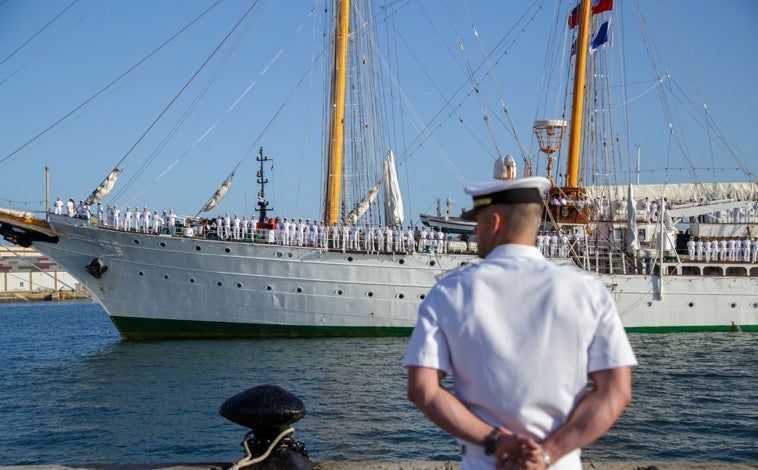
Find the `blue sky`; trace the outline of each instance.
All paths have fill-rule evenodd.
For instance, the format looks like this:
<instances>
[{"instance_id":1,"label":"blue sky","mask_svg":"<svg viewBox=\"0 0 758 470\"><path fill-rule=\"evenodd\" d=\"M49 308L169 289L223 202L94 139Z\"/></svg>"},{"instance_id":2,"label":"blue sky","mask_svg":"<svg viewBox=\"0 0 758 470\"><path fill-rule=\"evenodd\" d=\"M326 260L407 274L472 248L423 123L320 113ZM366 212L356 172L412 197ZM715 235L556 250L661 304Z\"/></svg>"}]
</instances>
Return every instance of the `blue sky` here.
<instances>
[{"instance_id":1,"label":"blue sky","mask_svg":"<svg viewBox=\"0 0 758 470\"><path fill-rule=\"evenodd\" d=\"M319 217L322 125L319 73L310 78L305 72L319 52L324 2L316 0L221 1L205 18L113 86L37 138L39 134L78 107L214 3L196 0L5 0L0 5L0 205L39 211L44 199L44 166L51 168L51 197L84 199L121 159L124 172L107 202L194 215L240 161L231 191L215 211L252 215L255 204L255 156L260 145L274 162L267 194L276 216ZM480 111L488 108L500 153L520 155L519 146L503 123L509 119L497 110L502 95L521 141L530 153L537 150L530 131L533 120L555 117L556 92L546 87L545 62L548 41L557 57L563 28L553 40L550 32L556 17L563 23L569 3L515 0L437 0L389 1L383 2L398 21L398 51L410 43L412 54L404 53L397 78L420 120L433 131L433 141L396 151L404 156L398 171L405 200L406 222L417 222L419 213L433 211L437 198L451 198L456 208L469 204L461 184L489 178L495 148ZM758 71L758 1L715 2L702 0L616 0L613 13L614 33L613 54L623 51L616 73L627 78L628 123L619 126L623 159L642 149L642 183L757 180L758 166L753 139L758 96L754 84ZM216 77L185 119L181 117L210 75L208 70L143 139L139 138L247 8L254 6L249 30L227 58L228 46L213 59L211 71L224 61ZM673 108L686 96L691 110L675 117L674 138L660 112L659 93L647 56L655 56L657 72L666 76L663 85L677 92L665 105ZM477 100L464 72L482 63L472 24L485 51L503 45L491 66L494 78L481 79L482 101ZM704 103L729 145L726 151L717 134L686 122L687 113L698 113ZM676 40L658 35L668 21L676 24ZM752 174L729 170L738 166L729 155L737 155ZM646 44L637 32L641 23L651 36ZM647 16L640 24L634 5L644 7ZM466 47L462 54L457 47L457 36ZM240 103L226 112L248 87ZM408 129L406 144L416 136ZM271 120L285 99L288 104ZM454 108L441 106L448 99ZM683 156L683 144L691 154Z\"/></svg>"}]
</instances>

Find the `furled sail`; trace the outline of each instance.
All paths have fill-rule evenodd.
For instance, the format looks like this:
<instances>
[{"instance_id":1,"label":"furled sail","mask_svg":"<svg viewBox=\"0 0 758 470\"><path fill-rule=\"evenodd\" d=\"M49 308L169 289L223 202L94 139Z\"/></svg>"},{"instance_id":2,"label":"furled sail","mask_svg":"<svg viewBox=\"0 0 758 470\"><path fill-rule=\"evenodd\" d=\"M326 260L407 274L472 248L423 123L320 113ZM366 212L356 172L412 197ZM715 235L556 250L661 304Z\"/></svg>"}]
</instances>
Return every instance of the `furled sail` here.
<instances>
[{"instance_id":1,"label":"furled sail","mask_svg":"<svg viewBox=\"0 0 758 470\"><path fill-rule=\"evenodd\" d=\"M383 173L385 204L386 225L400 225L403 223L404 215L402 200L396 170L393 152L389 150L387 159L383 163Z\"/></svg>"},{"instance_id":2,"label":"furled sail","mask_svg":"<svg viewBox=\"0 0 758 470\"><path fill-rule=\"evenodd\" d=\"M200 212L204 212L212 210L224 197L230 189L234 175L233 171L227 178L216 190L214 194L203 207Z\"/></svg>"},{"instance_id":3,"label":"furled sail","mask_svg":"<svg viewBox=\"0 0 758 470\"><path fill-rule=\"evenodd\" d=\"M347 220L352 224L356 224L357 222L363 215L374 201L378 195L379 187L382 182L379 181L370 189L366 195L347 216Z\"/></svg>"},{"instance_id":4,"label":"furled sail","mask_svg":"<svg viewBox=\"0 0 758 470\"><path fill-rule=\"evenodd\" d=\"M122 170L118 168L114 168L108 175L104 180L88 197L85 202L89 205L92 205L101 200L112 190L115 185L118 175Z\"/></svg>"}]
</instances>

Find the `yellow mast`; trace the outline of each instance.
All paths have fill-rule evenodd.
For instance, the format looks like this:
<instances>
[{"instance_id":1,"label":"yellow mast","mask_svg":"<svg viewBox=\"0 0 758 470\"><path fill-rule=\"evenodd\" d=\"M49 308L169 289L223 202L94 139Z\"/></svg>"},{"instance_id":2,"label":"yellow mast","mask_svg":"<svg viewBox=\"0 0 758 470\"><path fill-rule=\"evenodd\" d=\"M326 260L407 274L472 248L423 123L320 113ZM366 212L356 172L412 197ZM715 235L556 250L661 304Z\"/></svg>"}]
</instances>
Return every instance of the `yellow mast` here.
<instances>
[{"instance_id":1,"label":"yellow mast","mask_svg":"<svg viewBox=\"0 0 758 470\"><path fill-rule=\"evenodd\" d=\"M337 221L339 210L344 129L344 117L348 39L349 31L349 16L350 0L339 0L339 10L337 14L337 24L335 28L335 50L334 67L332 75L332 103L328 157L328 171L326 185L326 198L324 212L324 223L331 225Z\"/></svg>"},{"instance_id":2,"label":"yellow mast","mask_svg":"<svg viewBox=\"0 0 758 470\"><path fill-rule=\"evenodd\" d=\"M566 187L576 188L578 184L579 158L583 109L583 100L589 30L589 24L591 8L591 0L582 0L579 12L578 33L575 50L575 68L572 103L569 137L569 148L566 181Z\"/></svg>"}]
</instances>

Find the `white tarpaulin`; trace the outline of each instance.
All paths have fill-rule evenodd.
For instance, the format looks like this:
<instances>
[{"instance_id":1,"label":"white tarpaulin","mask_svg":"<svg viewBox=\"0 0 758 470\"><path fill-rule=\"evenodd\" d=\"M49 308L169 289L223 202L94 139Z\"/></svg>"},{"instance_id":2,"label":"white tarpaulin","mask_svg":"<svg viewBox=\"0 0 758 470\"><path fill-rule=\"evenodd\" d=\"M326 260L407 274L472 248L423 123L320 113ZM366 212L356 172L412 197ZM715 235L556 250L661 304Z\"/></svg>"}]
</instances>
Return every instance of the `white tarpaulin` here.
<instances>
[{"instance_id":1,"label":"white tarpaulin","mask_svg":"<svg viewBox=\"0 0 758 470\"><path fill-rule=\"evenodd\" d=\"M384 171L383 175L384 187L385 205L386 225L402 225L404 217L404 212L399 185L397 177L393 152L389 150L387 159L384 161L383 166Z\"/></svg>"},{"instance_id":2,"label":"white tarpaulin","mask_svg":"<svg viewBox=\"0 0 758 470\"><path fill-rule=\"evenodd\" d=\"M101 200L113 189L117 180L118 174L122 171L118 168L113 169L105 179L90 195L85 201L88 205L92 205Z\"/></svg>"},{"instance_id":3,"label":"white tarpaulin","mask_svg":"<svg viewBox=\"0 0 758 470\"><path fill-rule=\"evenodd\" d=\"M227 178L217 189L213 196L212 196L201 210L200 212L204 212L212 210L223 198L227 193L231 186L234 175L233 171Z\"/></svg>"}]
</instances>

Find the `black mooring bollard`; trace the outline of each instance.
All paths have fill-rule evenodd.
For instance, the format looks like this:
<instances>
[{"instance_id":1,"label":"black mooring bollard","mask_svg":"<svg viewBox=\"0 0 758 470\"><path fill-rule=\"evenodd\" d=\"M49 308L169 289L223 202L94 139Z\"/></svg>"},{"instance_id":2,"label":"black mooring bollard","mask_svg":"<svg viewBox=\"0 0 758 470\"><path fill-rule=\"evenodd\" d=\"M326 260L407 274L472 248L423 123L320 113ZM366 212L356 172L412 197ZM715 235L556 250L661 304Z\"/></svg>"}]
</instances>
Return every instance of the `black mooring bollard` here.
<instances>
[{"instance_id":1,"label":"black mooring bollard","mask_svg":"<svg viewBox=\"0 0 758 470\"><path fill-rule=\"evenodd\" d=\"M303 443L295 441L292 437L295 429L289 426L305 416L305 406L300 399L278 386L272 385L262 385L251 388L228 399L221 405L220 414L230 420L251 430L245 436L241 444L245 450L246 456L230 468L234 470L250 466L256 469L279 469L310 470L315 465L308 457L306 448Z\"/></svg>"}]
</instances>

